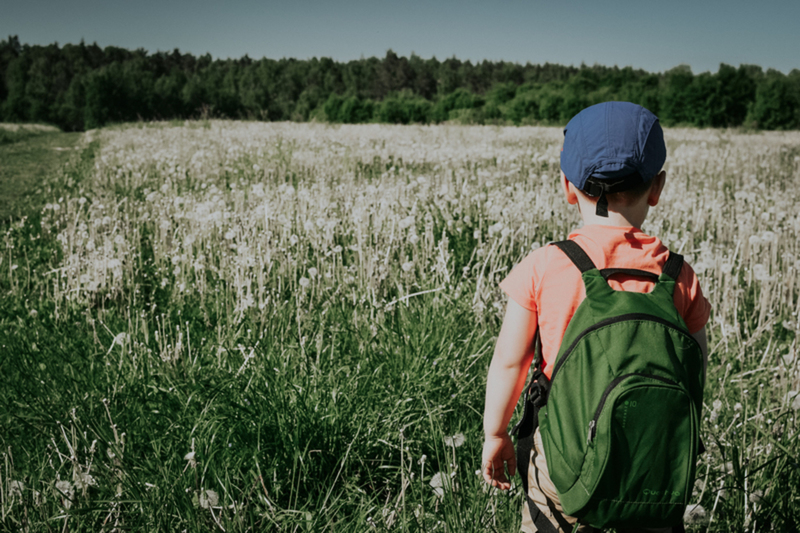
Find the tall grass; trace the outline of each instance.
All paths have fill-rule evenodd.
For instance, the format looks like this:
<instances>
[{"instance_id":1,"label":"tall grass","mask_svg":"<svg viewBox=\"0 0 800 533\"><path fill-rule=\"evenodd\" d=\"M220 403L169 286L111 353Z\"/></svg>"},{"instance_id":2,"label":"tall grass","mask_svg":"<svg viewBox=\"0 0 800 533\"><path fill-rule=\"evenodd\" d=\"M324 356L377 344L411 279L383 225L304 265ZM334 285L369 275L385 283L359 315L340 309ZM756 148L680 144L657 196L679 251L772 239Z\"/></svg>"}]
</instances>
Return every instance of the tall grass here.
<instances>
[{"instance_id":1,"label":"tall grass","mask_svg":"<svg viewBox=\"0 0 800 533\"><path fill-rule=\"evenodd\" d=\"M520 490L502 494L485 489L478 476L484 379L505 300L496 284L532 249L567 235L579 222L557 187L561 131L543 128L343 126L214 122L112 128L86 133L84 155L53 178L46 208L6 228L0 258L0 401L3 405L0 505L3 526L17 529L302 530L511 530L519 527ZM800 137L797 133L742 134L728 131L668 130L668 189L644 226L691 262L713 307L704 436L708 451L701 458L691 521L706 530L789 530L799 526L797 421L800 384L797 356L798 313Z\"/></svg>"}]
</instances>

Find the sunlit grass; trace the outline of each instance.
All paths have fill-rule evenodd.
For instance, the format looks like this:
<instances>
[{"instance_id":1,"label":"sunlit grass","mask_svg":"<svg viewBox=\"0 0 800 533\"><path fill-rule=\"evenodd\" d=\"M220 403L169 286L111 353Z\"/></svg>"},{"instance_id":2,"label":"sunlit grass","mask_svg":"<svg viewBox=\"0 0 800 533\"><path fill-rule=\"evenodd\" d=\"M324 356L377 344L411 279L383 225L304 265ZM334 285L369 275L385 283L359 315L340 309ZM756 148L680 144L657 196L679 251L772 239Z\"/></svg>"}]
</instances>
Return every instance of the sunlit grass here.
<instances>
[{"instance_id":1,"label":"sunlit grass","mask_svg":"<svg viewBox=\"0 0 800 533\"><path fill-rule=\"evenodd\" d=\"M557 188L561 130L540 128L346 126L214 122L109 128L85 134L83 155L51 179L44 209L6 227L0 258L0 396L3 409L0 439L5 455L0 486L3 525L16 529L309 530L512 530L518 528L521 494L488 491L478 478L484 381L504 301L497 284L529 250L566 236L579 220ZM800 135L792 133L741 134L727 131L668 130L668 188L643 229L657 235L694 265L713 310L709 326L711 354L703 431L708 452L701 457L694 501L697 524L712 530L790 528L799 524L797 416L800 405L797 348L798 314Z\"/></svg>"}]
</instances>

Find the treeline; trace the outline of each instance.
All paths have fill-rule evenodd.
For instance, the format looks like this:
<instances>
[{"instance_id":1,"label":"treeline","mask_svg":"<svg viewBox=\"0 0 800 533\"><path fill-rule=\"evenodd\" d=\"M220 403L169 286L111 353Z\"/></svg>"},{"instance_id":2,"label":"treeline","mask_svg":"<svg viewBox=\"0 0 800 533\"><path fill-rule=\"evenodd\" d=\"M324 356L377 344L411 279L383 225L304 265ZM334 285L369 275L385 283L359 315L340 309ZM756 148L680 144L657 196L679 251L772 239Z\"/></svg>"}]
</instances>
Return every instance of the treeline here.
<instances>
[{"instance_id":1,"label":"treeline","mask_svg":"<svg viewBox=\"0 0 800 533\"><path fill-rule=\"evenodd\" d=\"M477 64L452 58L443 60L399 57L390 50L382 60L374 57L339 63L327 58L304 60L241 59L215 60L208 54L198 57L176 51L151 54L145 51L81 44L38 46L22 45L16 36L0 42L0 120L10 122L39 122L53 124L67 130L82 130L125 121L220 117L276 120L344 122L437 123L448 121L472 123L563 124L585 106L609 100L624 100L641 104L656 113L664 125L682 125L776 129L800 129L800 69L787 74L750 65L735 67L723 64L716 73L694 74L684 65L659 74L626 67L538 65L483 61Z\"/></svg>"}]
</instances>

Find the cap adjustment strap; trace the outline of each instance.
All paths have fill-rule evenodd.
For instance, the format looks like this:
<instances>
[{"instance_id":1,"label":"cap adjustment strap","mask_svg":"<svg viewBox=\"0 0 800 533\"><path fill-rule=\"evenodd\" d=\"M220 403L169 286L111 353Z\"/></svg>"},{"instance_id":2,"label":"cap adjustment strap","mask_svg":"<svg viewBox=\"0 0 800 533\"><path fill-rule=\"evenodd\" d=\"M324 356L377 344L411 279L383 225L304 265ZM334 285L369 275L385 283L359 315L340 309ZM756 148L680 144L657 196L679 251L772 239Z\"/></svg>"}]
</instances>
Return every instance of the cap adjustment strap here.
<instances>
[{"instance_id":1,"label":"cap adjustment strap","mask_svg":"<svg viewBox=\"0 0 800 533\"><path fill-rule=\"evenodd\" d=\"M608 217L608 201L605 195L631 189L644 181L640 173L634 172L621 178L604 180L591 176L586 180L583 188L583 192L592 197L598 197L596 208L596 216Z\"/></svg>"}]
</instances>

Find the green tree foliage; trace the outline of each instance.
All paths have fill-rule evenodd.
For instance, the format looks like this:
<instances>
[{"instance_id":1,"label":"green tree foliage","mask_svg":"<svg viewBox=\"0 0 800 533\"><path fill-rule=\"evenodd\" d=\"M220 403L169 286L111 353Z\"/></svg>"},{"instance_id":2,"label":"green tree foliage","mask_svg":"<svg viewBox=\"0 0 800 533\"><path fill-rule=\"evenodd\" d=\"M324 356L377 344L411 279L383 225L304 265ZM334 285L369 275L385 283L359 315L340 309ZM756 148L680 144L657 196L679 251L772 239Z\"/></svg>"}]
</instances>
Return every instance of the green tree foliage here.
<instances>
[{"instance_id":1,"label":"green tree foliage","mask_svg":"<svg viewBox=\"0 0 800 533\"><path fill-rule=\"evenodd\" d=\"M800 76L800 71L794 69L788 77L777 71L769 70L764 78L758 86L749 118L757 127L768 129L787 129L800 127Z\"/></svg>"},{"instance_id":2,"label":"green tree foliage","mask_svg":"<svg viewBox=\"0 0 800 533\"><path fill-rule=\"evenodd\" d=\"M84 44L28 46L13 36L0 42L0 120L19 122L34 121L54 124L66 130L81 130L124 121L220 117L265 120L323 120L340 123L386 122L393 123L438 123L448 121L467 123L563 124L587 105L614 99L639 103L656 113L665 125L728 127L741 126L777 129L800 128L800 70L787 75L748 64L737 67L721 64L717 73L694 74L686 64L662 73L650 73L628 67L538 65L483 61L475 64L452 57L444 60L402 57L389 50L383 58L372 57L340 63L329 58L295 59L214 59L208 54L196 57L176 50L156 53Z\"/></svg>"}]
</instances>

